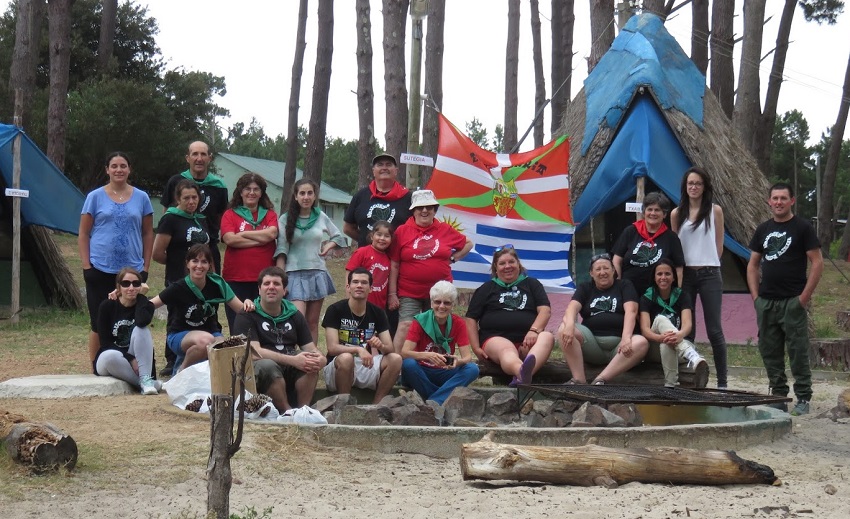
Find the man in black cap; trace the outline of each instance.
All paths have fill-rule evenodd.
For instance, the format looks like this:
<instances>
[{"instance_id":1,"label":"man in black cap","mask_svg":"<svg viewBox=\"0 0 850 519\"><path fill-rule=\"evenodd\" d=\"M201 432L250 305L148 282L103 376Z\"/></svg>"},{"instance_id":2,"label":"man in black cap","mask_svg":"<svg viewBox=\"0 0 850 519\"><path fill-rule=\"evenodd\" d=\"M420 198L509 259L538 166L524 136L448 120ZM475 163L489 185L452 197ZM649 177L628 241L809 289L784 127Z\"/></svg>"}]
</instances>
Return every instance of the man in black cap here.
<instances>
[{"instance_id":1,"label":"man in black cap","mask_svg":"<svg viewBox=\"0 0 850 519\"><path fill-rule=\"evenodd\" d=\"M359 246L369 245L368 234L372 229L372 223L379 220L385 220L391 223L394 230L400 225L406 222L412 213L409 208L411 201L411 192L397 181L398 169L396 160L393 156L386 154L379 154L372 159L372 172L374 179L369 185L359 190L354 196L344 215L344 223L343 232L357 242Z\"/></svg>"}]
</instances>

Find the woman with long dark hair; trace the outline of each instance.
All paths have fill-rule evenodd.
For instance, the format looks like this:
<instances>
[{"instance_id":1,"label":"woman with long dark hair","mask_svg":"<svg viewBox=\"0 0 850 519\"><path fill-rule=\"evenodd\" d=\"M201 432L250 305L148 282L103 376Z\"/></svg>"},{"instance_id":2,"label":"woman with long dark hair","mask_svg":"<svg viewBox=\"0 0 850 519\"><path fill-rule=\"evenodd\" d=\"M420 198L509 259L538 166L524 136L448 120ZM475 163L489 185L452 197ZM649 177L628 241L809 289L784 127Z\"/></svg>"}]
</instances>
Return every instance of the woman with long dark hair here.
<instances>
[{"instance_id":1,"label":"woman with long dark hair","mask_svg":"<svg viewBox=\"0 0 850 519\"><path fill-rule=\"evenodd\" d=\"M280 217L279 226L284 229L284 239L279 239L274 254L277 266L285 270L289 277L287 299L293 302L307 320L314 343L318 345L318 332L319 318L324 298L335 293L336 291L325 263L325 257L333 248L346 246L345 238L330 218L318 208L318 185L311 180L303 178L294 184L288 211Z\"/></svg>"},{"instance_id":2,"label":"woman with long dark hair","mask_svg":"<svg viewBox=\"0 0 850 519\"><path fill-rule=\"evenodd\" d=\"M679 236L684 251L685 265L682 288L695 306L697 294L701 300L707 335L712 347L718 388L727 388L727 349L721 321L721 311L723 287L721 269L724 235L724 217L722 208L713 202L713 188L710 177L704 169L692 166L682 177L680 202L671 215L672 228ZM687 339L693 341L695 333L695 324Z\"/></svg>"}]
</instances>

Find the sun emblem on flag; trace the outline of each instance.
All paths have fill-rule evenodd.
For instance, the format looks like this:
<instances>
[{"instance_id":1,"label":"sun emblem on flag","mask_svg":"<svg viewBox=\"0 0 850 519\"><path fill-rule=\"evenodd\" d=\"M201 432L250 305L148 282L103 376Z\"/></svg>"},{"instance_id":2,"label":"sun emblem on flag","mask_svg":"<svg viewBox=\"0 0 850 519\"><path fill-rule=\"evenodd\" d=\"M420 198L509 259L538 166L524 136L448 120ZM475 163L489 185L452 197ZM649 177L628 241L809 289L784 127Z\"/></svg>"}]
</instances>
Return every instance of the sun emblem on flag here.
<instances>
[{"instance_id":1,"label":"sun emblem on flag","mask_svg":"<svg viewBox=\"0 0 850 519\"><path fill-rule=\"evenodd\" d=\"M464 233L465 229L460 221L456 217L452 216L445 216L441 219L442 222L447 224L454 228L457 232Z\"/></svg>"},{"instance_id":2,"label":"sun emblem on flag","mask_svg":"<svg viewBox=\"0 0 850 519\"><path fill-rule=\"evenodd\" d=\"M514 181L505 181L501 179L495 179L496 184L493 190L493 205L496 212L500 216L505 217L515 206L518 196L517 190Z\"/></svg>"}]
</instances>

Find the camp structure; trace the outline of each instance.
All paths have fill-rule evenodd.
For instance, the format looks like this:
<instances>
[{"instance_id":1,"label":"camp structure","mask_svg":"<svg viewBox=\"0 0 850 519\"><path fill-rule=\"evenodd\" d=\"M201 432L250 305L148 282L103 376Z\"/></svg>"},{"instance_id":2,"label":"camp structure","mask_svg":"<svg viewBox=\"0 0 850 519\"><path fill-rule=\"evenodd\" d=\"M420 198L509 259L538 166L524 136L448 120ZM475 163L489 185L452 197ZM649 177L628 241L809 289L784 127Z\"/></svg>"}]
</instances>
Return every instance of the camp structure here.
<instances>
[{"instance_id":1,"label":"camp structure","mask_svg":"<svg viewBox=\"0 0 850 519\"><path fill-rule=\"evenodd\" d=\"M645 13L631 18L585 81L584 86L566 109L560 132L571 137L570 174L572 212L577 231L573 242L576 252L575 271L580 281L591 253L610 249L622 230L635 221L635 214L625 212L625 203L636 200L638 178L644 178L645 192L662 191L677 205L682 175L691 165L706 168L713 181L715 201L724 209L726 230L723 275L726 291L746 291L745 267L750 254L746 246L757 225L770 217L765 201L769 185L752 157L739 141L736 131L705 83L705 78L655 15Z\"/></svg>"},{"instance_id":2,"label":"camp structure","mask_svg":"<svg viewBox=\"0 0 850 519\"><path fill-rule=\"evenodd\" d=\"M21 228L20 301L22 306L37 306L47 304L61 307L78 309L83 307L83 300L79 289L68 266L48 229L77 234L84 196L29 138L21 129L15 126L0 124L0 187L3 191L0 218L0 305L10 305L11 285L13 229L12 198L5 195L5 189L13 187L13 143L20 134L20 149L21 168L20 189L28 192L28 196L21 199Z\"/></svg>"}]
</instances>

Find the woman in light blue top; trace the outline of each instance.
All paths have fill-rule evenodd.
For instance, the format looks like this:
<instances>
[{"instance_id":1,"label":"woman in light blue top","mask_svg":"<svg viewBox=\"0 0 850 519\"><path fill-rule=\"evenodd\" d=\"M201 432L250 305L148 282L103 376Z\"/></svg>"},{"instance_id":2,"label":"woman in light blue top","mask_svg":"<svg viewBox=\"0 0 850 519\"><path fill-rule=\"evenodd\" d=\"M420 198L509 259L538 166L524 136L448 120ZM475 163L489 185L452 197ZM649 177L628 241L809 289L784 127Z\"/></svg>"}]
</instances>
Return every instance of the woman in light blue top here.
<instances>
[{"instance_id":1,"label":"woman in light blue top","mask_svg":"<svg viewBox=\"0 0 850 519\"><path fill-rule=\"evenodd\" d=\"M287 299L291 300L308 321L314 343L318 344L318 330L319 318L324 298L336 292L325 263L325 257L333 248L346 246L345 239L331 219L318 208L318 185L309 179L301 179L295 183L289 209L279 218L279 228L285 229L284 236L278 238L278 244L274 254L277 266L285 270L289 276Z\"/></svg>"},{"instance_id":2,"label":"woman in light blue top","mask_svg":"<svg viewBox=\"0 0 850 519\"><path fill-rule=\"evenodd\" d=\"M108 184L92 191L87 195L81 215L78 239L78 247L86 288L87 305L89 310L91 331L89 335L88 348L90 359L94 363L100 344L97 329L97 312L100 304L115 287L115 276L123 268L129 266L140 271L142 281L146 281L151 259L154 238L153 227L153 208L147 193L130 185L128 179L131 172L129 158L123 152L113 152L106 159L106 173L109 178Z\"/></svg>"}]
</instances>

